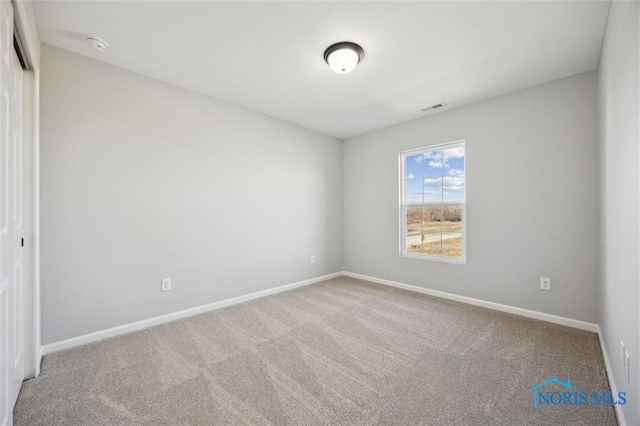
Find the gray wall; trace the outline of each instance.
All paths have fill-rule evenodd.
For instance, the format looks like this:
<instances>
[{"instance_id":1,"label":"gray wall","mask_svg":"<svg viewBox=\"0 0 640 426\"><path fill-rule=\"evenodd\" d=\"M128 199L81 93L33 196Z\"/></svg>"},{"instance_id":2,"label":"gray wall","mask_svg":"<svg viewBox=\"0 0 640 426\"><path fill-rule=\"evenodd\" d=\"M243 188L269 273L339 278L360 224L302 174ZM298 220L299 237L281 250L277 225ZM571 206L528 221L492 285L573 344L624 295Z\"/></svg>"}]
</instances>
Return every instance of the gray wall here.
<instances>
[{"instance_id":1,"label":"gray wall","mask_svg":"<svg viewBox=\"0 0 640 426\"><path fill-rule=\"evenodd\" d=\"M342 150L340 141L104 64L44 44L42 51L41 131L42 335L44 344L342 270ZM160 293L160 281L164 276L173 278L173 291ZM315 254L317 263L310 265L309 256Z\"/></svg>"},{"instance_id":2,"label":"gray wall","mask_svg":"<svg viewBox=\"0 0 640 426\"><path fill-rule=\"evenodd\" d=\"M640 424L640 317L639 311L640 301L640 232L639 228L640 214L639 204L640 190L640 131L639 127L640 107L639 65L640 7L637 3L612 2L599 70L600 133L602 146L602 187L603 213L602 290L600 300L601 328L618 391L627 391L630 404L623 407L625 419L630 426ZM621 341L624 341L631 358L631 380L628 384L622 363Z\"/></svg>"},{"instance_id":3,"label":"gray wall","mask_svg":"<svg viewBox=\"0 0 640 426\"><path fill-rule=\"evenodd\" d=\"M599 199L597 121L597 80L594 71L403 124L344 141L344 268L348 271L485 300L591 322L597 322ZM399 257L398 152L461 139L466 139L467 182L467 265L460 265ZM551 277L552 292L539 290L539 277Z\"/></svg>"}]
</instances>

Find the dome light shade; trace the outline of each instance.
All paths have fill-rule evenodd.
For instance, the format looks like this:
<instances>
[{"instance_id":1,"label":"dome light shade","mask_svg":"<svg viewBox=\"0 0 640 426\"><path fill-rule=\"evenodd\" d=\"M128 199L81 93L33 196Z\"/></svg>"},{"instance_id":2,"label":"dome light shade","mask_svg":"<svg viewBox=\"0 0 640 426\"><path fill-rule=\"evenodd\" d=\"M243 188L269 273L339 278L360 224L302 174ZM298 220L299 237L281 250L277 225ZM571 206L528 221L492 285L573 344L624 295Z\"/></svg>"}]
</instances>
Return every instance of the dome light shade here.
<instances>
[{"instance_id":1,"label":"dome light shade","mask_svg":"<svg viewBox=\"0 0 640 426\"><path fill-rule=\"evenodd\" d=\"M324 59L333 71L340 74L345 74L354 70L364 56L364 50L358 45L351 42L340 42L330 46L325 50Z\"/></svg>"}]
</instances>

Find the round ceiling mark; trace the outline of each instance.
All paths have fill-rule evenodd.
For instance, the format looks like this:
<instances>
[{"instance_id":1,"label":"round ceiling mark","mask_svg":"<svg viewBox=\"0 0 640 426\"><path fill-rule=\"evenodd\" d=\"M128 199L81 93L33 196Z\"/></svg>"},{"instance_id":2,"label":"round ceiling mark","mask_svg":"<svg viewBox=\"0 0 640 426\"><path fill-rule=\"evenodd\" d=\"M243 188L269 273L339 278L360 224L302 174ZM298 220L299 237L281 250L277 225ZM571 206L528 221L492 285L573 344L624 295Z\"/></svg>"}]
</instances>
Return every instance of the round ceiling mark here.
<instances>
[{"instance_id":1,"label":"round ceiling mark","mask_svg":"<svg viewBox=\"0 0 640 426\"><path fill-rule=\"evenodd\" d=\"M105 40L95 37L89 37L84 41L90 46L100 52L101 52L108 48L108 44Z\"/></svg>"}]
</instances>

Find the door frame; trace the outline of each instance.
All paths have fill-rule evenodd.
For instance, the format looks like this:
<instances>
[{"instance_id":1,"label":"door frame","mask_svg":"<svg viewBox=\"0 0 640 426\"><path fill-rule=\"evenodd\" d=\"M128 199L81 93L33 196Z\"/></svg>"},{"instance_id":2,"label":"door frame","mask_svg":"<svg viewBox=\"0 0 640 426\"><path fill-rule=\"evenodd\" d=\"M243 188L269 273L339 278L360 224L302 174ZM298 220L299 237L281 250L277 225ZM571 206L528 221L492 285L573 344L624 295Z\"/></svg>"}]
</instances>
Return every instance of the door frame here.
<instances>
[{"instance_id":1,"label":"door frame","mask_svg":"<svg viewBox=\"0 0 640 426\"><path fill-rule=\"evenodd\" d=\"M25 240L24 253L24 340L25 379L39 376L42 352L40 325L40 260L39 173L40 165L39 152L40 140L39 127L40 91L40 43L33 6L29 0L11 0L14 12L14 26L24 49L24 54L32 70L24 72L24 132L23 136L24 150L24 236Z\"/></svg>"}]
</instances>

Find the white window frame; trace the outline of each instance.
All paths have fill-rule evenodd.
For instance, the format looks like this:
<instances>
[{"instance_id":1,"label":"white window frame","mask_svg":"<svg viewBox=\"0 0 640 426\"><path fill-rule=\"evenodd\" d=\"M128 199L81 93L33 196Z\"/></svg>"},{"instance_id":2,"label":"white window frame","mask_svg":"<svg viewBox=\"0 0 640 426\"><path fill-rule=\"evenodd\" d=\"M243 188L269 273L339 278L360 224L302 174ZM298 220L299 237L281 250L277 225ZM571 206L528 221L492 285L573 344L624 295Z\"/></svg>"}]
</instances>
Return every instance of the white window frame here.
<instances>
[{"instance_id":1,"label":"white window frame","mask_svg":"<svg viewBox=\"0 0 640 426\"><path fill-rule=\"evenodd\" d=\"M468 168L467 155L467 148L465 139L451 142L443 143L400 152L398 156L399 166L399 224L400 236L399 253L401 257L457 264L466 264L467 252L466 248L467 236L467 217L466 210L467 172ZM406 173L405 170L406 157L412 155L455 147L457 146L464 146L465 150L464 155L464 202L445 202L435 203L431 202L411 203L405 203L404 198L405 190L404 186ZM446 206L449 205L462 206L462 254L461 258L454 258L442 255L436 255L412 253L407 252L406 247L406 213L408 207L423 206Z\"/></svg>"}]
</instances>

